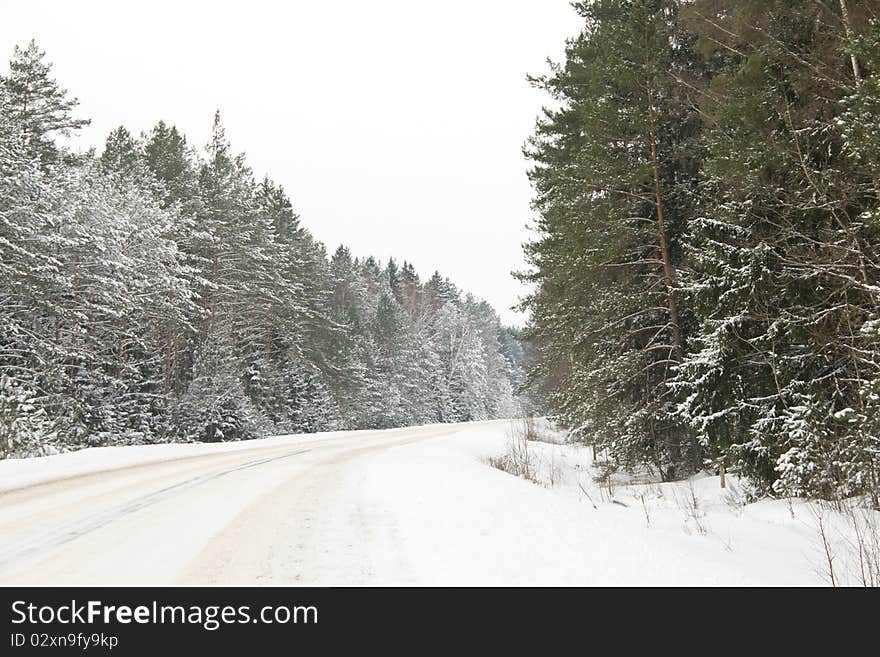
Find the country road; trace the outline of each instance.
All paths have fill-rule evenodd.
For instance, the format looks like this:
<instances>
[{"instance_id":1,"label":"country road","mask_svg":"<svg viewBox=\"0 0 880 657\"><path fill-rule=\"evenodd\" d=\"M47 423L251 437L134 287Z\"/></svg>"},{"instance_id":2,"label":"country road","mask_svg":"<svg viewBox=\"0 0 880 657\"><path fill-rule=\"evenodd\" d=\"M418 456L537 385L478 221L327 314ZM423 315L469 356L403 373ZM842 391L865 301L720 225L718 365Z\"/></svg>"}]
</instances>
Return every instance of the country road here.
<instances>
[{"instance_id":1,"label":"country road","mask_svg":"<svg viewBox=\"0 0 880 657\"><path fill-rule=\"evenodd\" d=\"M590 449L577 445L530 441L528 451L534 482L491 468L488 461L507 453L514 425L504 420L371 431L357 431L277 437L245 442L95 448L41 458L0 461L0 585L622 585L820 585L824 582L813 511L806 501L765 500L746 505L732 478L722 490L716 477L703 474L685 482L628 484L622 474L612 495L597 476ZM839 573L856 572L848 581L857 583L857 562L850 560L841 519L828 515Z\"/></svg>"},{"instance_id":2,"label":"country road","mask_svg":"<svg viewBox=\"0 0 880 657\"><path fill-rule=\"evenodd\" d=\"M0 492L0 584L175 584L354 583L368 577L371 567L365 547L379 528L371 523L370 513L355 499L341 497L347 481L369 466L371 460L384 451L451 435L460 430L459 424L373 432L349 432L324 439L276 441L266 446L196 454L57 478Z\"/></svg>"}]
</instances>

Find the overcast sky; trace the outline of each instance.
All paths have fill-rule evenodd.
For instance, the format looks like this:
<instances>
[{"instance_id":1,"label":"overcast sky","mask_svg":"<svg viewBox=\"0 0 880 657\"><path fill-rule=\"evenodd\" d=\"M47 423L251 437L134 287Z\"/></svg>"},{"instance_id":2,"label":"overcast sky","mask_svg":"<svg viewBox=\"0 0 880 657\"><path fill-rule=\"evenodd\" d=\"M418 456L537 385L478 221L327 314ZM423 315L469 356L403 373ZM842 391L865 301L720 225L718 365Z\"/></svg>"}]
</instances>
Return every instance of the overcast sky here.
<instances>
[{"instance_id":1,"label":"overcast sky","mask_svg":"<svg viewBox=\"0 0 880 657\"><path fill-rule=\"evenodd\" d=\"M510 308L524 291L509 273L523 267L521 243L528 238L530 188L521 149L546 98L527 84L525 75L546 71L546 58L561 59L565 39L577 33L580 21L566 0L426 0L175 2L26 1L4 5L0 31L2 56L8 59L14 46L35 38L47 55L62 86L81 99L80 115L93 120L80 139L82 146L101 146L109 130L121 124L137 135L161 119L177 125L199 148L207 142L214 111L219 108L234 150L244 151L258 176L267 173L287 189L304 225L332 251L342 242L356 254L411 261L423 278L438 269L462 288L488 300L508 323L523 322Z\"/></svg>"}]
</instances>

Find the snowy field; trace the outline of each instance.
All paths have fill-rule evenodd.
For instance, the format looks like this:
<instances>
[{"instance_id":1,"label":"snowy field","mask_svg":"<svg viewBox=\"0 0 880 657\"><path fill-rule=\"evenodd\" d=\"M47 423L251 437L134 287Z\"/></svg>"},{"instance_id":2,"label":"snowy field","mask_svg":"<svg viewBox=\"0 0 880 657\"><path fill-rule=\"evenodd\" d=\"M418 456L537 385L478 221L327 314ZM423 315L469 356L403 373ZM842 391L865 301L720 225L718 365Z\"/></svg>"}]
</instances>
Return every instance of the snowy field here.
<instances>
[{"instance_id":1,"label":"snowy field","mask_svg":"<svg viewBox=\"0 0 880 657\"><path fill-rule=\"evenodd\" d=\"M838 584L861 585L857 543L846 515L800 500L767 500L747 504L736 479L729 477L724 490L716 477L703 475L686 482L662 484L618 478L610 487L596 482L591 450L580 446L530 441L527 447L535 482L496 469L489 463L508 450L514 424L503 421L364 432L279 437L242 443L101 448L41 458L0 462L0 529L7 538L0 554L0 583L153 584L490 585L829 585L828 560L818 523L824 527Z\"/></svg>"}]
</instances>

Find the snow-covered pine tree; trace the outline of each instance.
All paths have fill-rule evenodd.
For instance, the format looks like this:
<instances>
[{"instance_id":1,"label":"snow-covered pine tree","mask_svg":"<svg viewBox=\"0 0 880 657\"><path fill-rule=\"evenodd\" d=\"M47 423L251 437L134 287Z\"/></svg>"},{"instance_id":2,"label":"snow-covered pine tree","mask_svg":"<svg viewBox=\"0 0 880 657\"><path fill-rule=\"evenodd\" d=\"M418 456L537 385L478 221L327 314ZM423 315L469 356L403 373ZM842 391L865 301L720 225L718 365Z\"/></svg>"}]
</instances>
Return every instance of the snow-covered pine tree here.
<instances>
[{"instance_id":1,"label":"snow-covered pine tree","mask_svg":"<svg viewBox=\"0 0 880 657\"><path fill-rule=\"evenodd\" d=\"M549 406L567 424L584 439L607 449L621 464L653 464L668 479L700 467L700 449L687 425L671 416L673 398L668 384L687 347L688 328L676 287L698 162L700 122L687 81L700 78L703 67L680 17L680 3L670 0L600 0L574 4L584 19L582 34L568 43L565 62L534 82L549 93L559 108L545 110L525 151L535 164L529 175L535 188L538 237L525 247L532 270L521 277L536 287L523 306L533 312L527 335L541 351L529 381L549 390Z\"/></svg>"},{"instance_id":2,"label":"snow-covered pine tree","mask_svg":"<svg viewBox=\"0 0 880 657\"><path fill-rule=\"evenodd\" d=\"M695 2L691 23L701 37L700 45L715 68L711 87L702 98L701 109L712 125L704 137L708 154L704 167L701 218L694 222L689 251L695 274L686 285L702 324L694 339L694 351L680 367L677 384L684 397L680 413L696 427L710 457L752 477L764 490L830 497L877 490L876 426L868 418L880 360L880 345L871 325L876 320L880 277L877 175L865 127L877 123L877 91L861 79L861 70L873 73L880 62L876 52L849 39L850 27L865 35L867 24L863 11L853 12L849 26L843 20L840 3L792 3L722 2ZM855 67L850 52L859 53Z\"/></svg>"},{"instance_id":3,"label":"snow-covered pine tree","mask_svg":"<svg viewBox=\"0 0 880 657\"><path fill-rule=\"evenodd\" d=\"M330 260L324 247L301 226L283 189L267 178L257 184L243 156L233 154L218 115L204 158L192 150L177 129L162 122L136 139L123 126L111 132L100 158L71 155L53 138L84 123L69 116L74 106L51 79L37 47L16 53L15 71L0 84L0 316L0 452L4 456L99 445L170 440L224 440L250 438L268 433L393 426L441 420L443 404L461 409L448 418L490 417L509 407L502 402L517 372L503 365L496 321L485 304L462 300L456 287L437 273L423 285L411 263L381 265L375 258L355 259L343 248ZM456 373L457 399L437 402L444 394L438 317L455 307L462 335L469 336L468 366ZM14 80L30 69L44 80L30 87Z\"/></svg>"},{"instance_id":4,"label":"snow-covered pine tree","mask_svg":"<svg viewBox=\"0 0 880 657\"><path fill-rule=\"evenodd\" d=\"M175 409L173 419L173 429L180 440L212 442L248 439L264 436L270 425L267 419L251 402L242 384L240 363L235 357L230 327L224 323L219 325L197 349L194 358L193 378Z\"/></svg>"}]
</instances>

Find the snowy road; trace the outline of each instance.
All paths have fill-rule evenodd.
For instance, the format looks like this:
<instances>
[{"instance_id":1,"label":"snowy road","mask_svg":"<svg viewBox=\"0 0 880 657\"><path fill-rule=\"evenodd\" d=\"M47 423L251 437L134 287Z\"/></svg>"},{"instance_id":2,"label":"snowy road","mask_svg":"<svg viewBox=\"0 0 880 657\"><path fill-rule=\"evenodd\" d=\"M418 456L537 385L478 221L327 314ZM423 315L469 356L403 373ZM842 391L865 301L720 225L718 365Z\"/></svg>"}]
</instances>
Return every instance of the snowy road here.
<instances>
[{"instance_id":1,"label":"snowy road","mask_svg":"<svg viewBox=\"0 0 880 657\"><path fill-rule=\"evenodd\" d=\"M100 471L69 475L0 492L0 584L55 584L289 583L346 582L368 573L372 526L357 500L338 500L341 483L385 450L452 434L460 428L452 425L376 432L351 432L324 439L269 440L267 445L248 447L248 443L233 444L234 450L197 452ZM145 455L152 448L132 448Z\"/></svg>"},{"instance_id":2,"label":"snowy road","mask_svg":"<svg viewBox=\"0 0 880 657\"><path fill-rule=\"evenodd\" d=\"M596 480L588 448L532 442L530 449L540 486L492 468L485 461L504 452L511 424L502 421L272 438L259 441L203 445L184 444L90 449L44 458L0 461L0 584L162 585L167 584L437 585L824 585L814 517L805 503L771 499L746 505L732 483L722 491L715 476L668 484L616 485L613 499Z\"/></svg>"}]
</instances>

